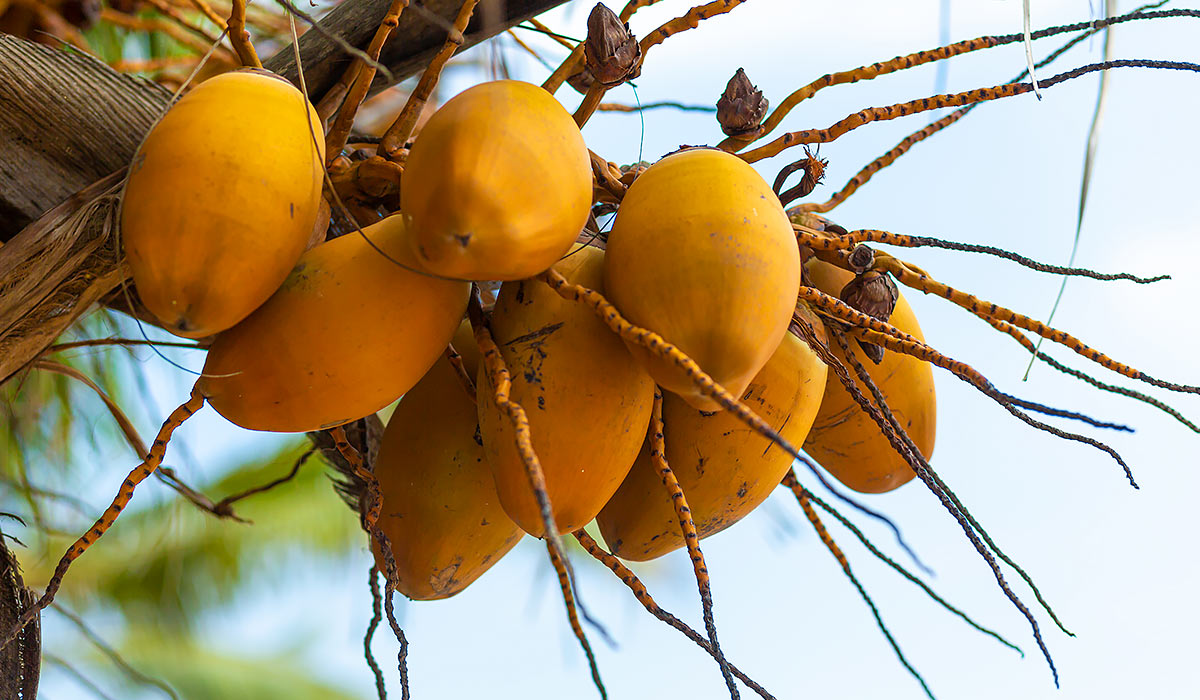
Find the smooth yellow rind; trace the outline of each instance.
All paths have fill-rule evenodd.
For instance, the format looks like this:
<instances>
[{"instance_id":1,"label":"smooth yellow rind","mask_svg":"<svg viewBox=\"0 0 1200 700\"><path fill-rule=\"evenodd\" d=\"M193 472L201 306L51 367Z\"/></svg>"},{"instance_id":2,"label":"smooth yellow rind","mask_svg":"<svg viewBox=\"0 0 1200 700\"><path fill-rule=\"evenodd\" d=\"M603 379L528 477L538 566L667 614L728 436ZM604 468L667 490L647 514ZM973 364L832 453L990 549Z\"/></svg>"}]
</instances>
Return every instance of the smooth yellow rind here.
<instances>
[{"instance_id":1,"label":"smooth yellow rind","mask_svg":"<svg viewBox=\"0 0 1200 700\"><path fill-rule=\"evenodd\" d=\"M503 284L491 321L493 333L512 378L511 398L523 406L530 422L533 447L543 468L557 528L561 532L574 531L590 522L613 494L634 462L648 425L653 398L653 381L631 356L620 340L584 305L563 299L541 281L528 280ZM503 508L525 531L540 537L544 525L523 464L515 448L514 434L507 415L495 404L485 371L480 370L477 395L481 433ZM582 248L553 267L572 283L601 290L604 254L596 248Z\"/></svg>"},{"instance_id":2,"label":"smooth yellow rind","mask_svg":"<svg viewBox=\"0 0 1200 700\"><path fill-rule=\"evenodd\" d=\"M588 150L571 115L543 88L519 81L501 80L473 86L442 105L424 125L406 161L401 193L401 207L412 223L410 245L425 269L441 276L473 280L519 280L546 270L567 251L587 222L592 196L592 176Z\"/></svg>"},{"instance_id":3,"label":"smooth yellow rind","mask_svg":"<svg viewBox=\"0 0 1200 700\"><path fill-rule=\"evenodd\" d=\"M402 257L403 220L392 216L357 233L349 233L306 251L278 291L245 321L219 335L210 349L200 385L211 406L229 420L248 429L282 432L301 432L337 426L377 411L409 391L441 355L461 322L469 295L469 283L440 280L402 268L367 243L367 237L386 254Z\"/></svg>"},{"instance_id":4,"label":"smooth yellow rind","mask_svg":"<svg viewBox=\"0 0 1200 700\"><path fill-rule=\"evenodd\" d=\"M523 532L502 510L479 436L476 408L447 359L440 357L426 375L401 399L384 432L375 468L382 494L382 510L378 524L390 542L397 575L397 590L413 600L445 599L460 592L476 580L517 544ZM478 353L468 324L464 323L454 337L453 346L461 354L467 371L473 375L478 365ZM380 571L388 570L377 546L374 551Z\"/></svg>"},{"instance_id":5,"label":"smooth yellow rind","mask_svg":"<svg viewBox=\"0 0 1200 700\"><path fill-rule=\"evenodd\" d=\"M790 321L800 283L800 258L791 225L774 192L752 168L736 156L711 149L694 149L670 155L643 172L628 190L608 238L604 281L609 299L630 322L658 333L696 361L702 369L731 393L740 396L779 345ZM715 411L721 408L701 393L678 367L630 344L631 352L647 369L656 382L700 410Z\"/></svg>"},{"instance_id":6,"label":"smooth yellow rind","mask_svg":"<svg viewBox=\"0 0 1200 700\"><path fill-rule=\"evenodd\" d=\"M319 118L298 90L285 81L250 71L221 74L195 87L175 104L149 133L132 162L122 204L121 240L140 299L169 332L196 339L223 331L245 318L279 287L305 248L315 225L321 200L324 146Z\"/></svg>"}]
</instances>

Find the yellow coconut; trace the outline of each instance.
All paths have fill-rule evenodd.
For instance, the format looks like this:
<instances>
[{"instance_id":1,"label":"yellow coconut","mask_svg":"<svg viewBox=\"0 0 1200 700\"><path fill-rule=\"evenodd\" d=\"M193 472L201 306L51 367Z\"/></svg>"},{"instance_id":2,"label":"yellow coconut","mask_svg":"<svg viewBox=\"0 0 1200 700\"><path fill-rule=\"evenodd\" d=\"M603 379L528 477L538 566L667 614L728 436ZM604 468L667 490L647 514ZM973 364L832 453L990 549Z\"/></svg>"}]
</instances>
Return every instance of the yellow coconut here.
<instances>
[{"instance_id":1,"label":"yellow coconut","mask_svg":"<svg viewBox=\"0 0 1200 700\"><path fill-rule=\"evenodd\" d=\"M382 490L382 511L378 523L390 542L397 575L396 588L411 599L425 600L447 598L465 589L517 544L523 532L502 510L479 437L476 407L447 359L439 358L422 380L401 399L386 428L374 470ZM462 356L465 367L473 376L479 360L469 326L464 324L454 338L454 346ZM386 571L385 559L376 547L376 560L381 571Z\"/></svg>"},{"instance_id":2,"label":"yellow coconut","mask_svg":"<svg viewBox=\"0 0 1200 700\"><path fill-rule=\"evenodd\" d=\"M792 456L748 427L729 412L703 413L670 393L663 400L664 437L667 460L686 497L699 536L703 538L726 529L750 513L772 493L793 463ZM645 445L621 487L597 517L602 535L617 557L644 562L685 546L673 504ZM802 443L816 415L825 389L826 365L799 338L787 333L778 348L740 399L792 444ZM805 308L800 311L819 329L821 321Z\"/></svg>"},{"instance_id":3,"label":"yellow coconut","mask_svg":"<svg viewBox=\"0 0 1200 700\"><path fill-rule=\"evenodd\" d=\"M211 406L229 420L248 429L284 432L300 432L337 426L381 409L412 388L445 350L461 320L470 294L468 283L440 280L410 271L385 257L405 258L403 218L393 216L369 227L316 246L305 253L277 292L246 320L219 335L210 349L200 385Z\"/></svg>"},{"instance_id":4,"label":"yellow coconut","mask_svg":"<svg viewBox=\"0 0 1200 700\"><path fill-rule=\"evenodd\" d=\"M406 161L401 193L403 211L411 218L411 246L427 270L446 277L477 280L518 280L546 270L569 249L587 221L592 195L592 178L588 151L574 119L547 91L522 81L500 80L471 87L442 105L425 124Z\"/></svg>"},{"instance_id":5,"label":"yellow coconut","mask_svg":"<svg viewBox=\"0 0 1200 700\"><path fill-rule=\"evenodd\" d=\"M563 533L578 529L592 520L616 490L634 462L648 426L653 399L653 382L614 334L584 305L562 299L542 282L528 280L503 284L491 320L494 337L512 376L511 398L521 404L529 417L533 446L543 468L557 528ZM541 537L544 528L507 415L495 404L485 372L481 369L478 382L478 406L481 434L504 510L528 533ZM581 248L553 267L570 282L601 290L604 254L595 248Z\"/></svg>"},{"instance_id":6,"label":"yellow coconut","mask_svg":"<svg viewBox=\"0 0 1200 700\"><path fill-rule=\"evenodd\" d=\"M317 218L321 200L323 149L322 129L315 111L291 83L266 73L243 71L219 75L195 87L174 105L148 135L132 161L122 204L121 239L140 299L170 332L195 339L223 331L245 318L278 288L306 247Z\"/></svg>"},{"instance_id":7,"label":"yellow coconut","mask_svg":"<svg viewBox=\"0 0 1200 700\"><path fill-rule=\"evenodd\" d=\"M630 322L656 332L687 354L731 393L740 397L779 345L791 318L800 281L800 258L791 225L771 187L741 158L714 149L693 149L670 155L644 171L627 191L608 239L604 282L608 297ZM720 407L700 394L686 375L673 364L631 345L631 350L659 385L683 398L694 407L712 412Z\"/></svg>"},{"instance_id":8,"label":"yellow coconut","mask_svg":"<svg viewBox=\"0 0 1200 700\"><path fill-rule=\"evenodd\" d=\"M914 478L915 474L910 466L893 448L874 421L860 408L833 372L829 372L823 401L803 449L832 475L849 488L865 493L881 493L896 489ZM890 409L926 459L932 456L936 434L936 400L932 369L929 364L901 353L888 351L878 366L867 359L852 340L850 346L886 399ZM806 266L814 285L825 293L837 297L846 283L853 279L852 273L814 258ZM904 297L900 296L889 322L900 330L923 340L923 336L915 314ZM829 345L840 361L846 362L845 355L836 343ZM871 398L869 390L855 377L856 384L865 396Z\"/></svg>"}]
</instances>

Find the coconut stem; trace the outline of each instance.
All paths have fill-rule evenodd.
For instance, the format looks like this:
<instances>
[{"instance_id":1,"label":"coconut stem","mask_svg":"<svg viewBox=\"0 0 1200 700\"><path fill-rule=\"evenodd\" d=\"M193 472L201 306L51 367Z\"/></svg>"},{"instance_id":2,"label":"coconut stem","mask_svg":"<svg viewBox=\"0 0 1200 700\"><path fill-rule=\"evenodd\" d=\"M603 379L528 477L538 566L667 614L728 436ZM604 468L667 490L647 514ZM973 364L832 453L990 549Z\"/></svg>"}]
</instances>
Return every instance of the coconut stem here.
<instances>
[{"instance_id":1,"label":"coconut stem","mask_svg":"<svg viewBox=\"0 0 1200 700\"><path fill-rule=\"evenodd\" d=\"M401 154L413 132L423 109L437 84L444 66L457 49L465 42L464 34L478 0L465 0L441 49L430 62L397 118L387 130L381 140L377 153L390 159L394 159Z\"/></svg>"},{"instance_id":2,"label":"coconut stem","mask_svg":"<svg viewBox=\"0 0 1200 700\"><path fill-rule=\"evenodd\" d=\"M229 31L230 42L243 67L248 67L262 69L262 64L252 44L249 33L246 28L246 0L233 0L230 17L227 24Z\"/></svg>"}]
</instances>

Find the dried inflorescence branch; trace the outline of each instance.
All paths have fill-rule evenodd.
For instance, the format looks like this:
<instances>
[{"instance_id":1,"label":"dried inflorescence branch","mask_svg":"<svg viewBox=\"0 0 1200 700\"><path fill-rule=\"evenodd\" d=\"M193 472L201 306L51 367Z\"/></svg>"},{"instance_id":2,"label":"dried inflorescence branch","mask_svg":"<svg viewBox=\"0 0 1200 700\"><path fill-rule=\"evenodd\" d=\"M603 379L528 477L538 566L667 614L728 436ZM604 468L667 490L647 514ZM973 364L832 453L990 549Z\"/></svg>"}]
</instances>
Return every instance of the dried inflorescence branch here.
<instances>
[{"instance_id":1,"label":"dried inflorescence branch","mask_svg":"<svg viewBox=\"0 0 1200 700\"><path fill-rule=\"evenodd\" d=\"M772 187L784 207L788 206L794 200L811 194L822 180L828 163L827 159L820 158L817 152L806 146L804 157L784 167L778 174ZM802 172L802 177L798 184L786 190L782 189L788 178L797 171Z\"/></svg>"},{"instance_id":2,"label":"dried inflorescence branch","mask_svg":"<svg viewBox=\"0 0 1200 700\"><path fill-rule=\"evenodd\" d=\"M716 104L718 121L724 133L731 137L755 133L759 131L769 105L761 90L752 84L743 69L739 68L728 82L724 92Z\"/></svg>"},{"instance_id":3,"label":"dried inflorescence branch","mask_svg":"<svg viewBox=\"0 0 1200 700\"><path fill-rule=\"evenodd\" d=\"M642 50L626 23L602 3L598 3L591 12L587 21L588 31L584 49L587 71L592 79L607 87L613 87L640 76L642 60Z\"/></svg>"}]
</instances>

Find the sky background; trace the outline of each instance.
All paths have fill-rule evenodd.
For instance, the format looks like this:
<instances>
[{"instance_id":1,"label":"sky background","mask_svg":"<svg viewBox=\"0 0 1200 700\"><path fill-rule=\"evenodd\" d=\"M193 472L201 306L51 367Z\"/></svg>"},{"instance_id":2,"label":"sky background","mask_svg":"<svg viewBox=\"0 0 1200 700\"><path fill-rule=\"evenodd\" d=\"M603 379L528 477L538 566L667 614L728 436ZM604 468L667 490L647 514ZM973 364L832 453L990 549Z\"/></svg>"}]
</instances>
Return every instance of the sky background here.
<instances>
[{"instance_id":1,"label":"sky background","mask_svg":"<svg viewBox=\"0 0 1200 700\"><path fill-rule=\"evenodd\" d=\"M862 500L891 517L936 576L929 581L945 598L1026 650L1025 658L971 629L871 557L844 528L829 525L905 653L939 698L1178 698L1200 694L1193 670L1200 566L1192 533L1200 437L1153 407L1094 390L1041 364L1022 382L1028 356L1016 343L947 301L907 292L930 345L981 370L1004 392L1136 427L1136 434L1089 431L1124 454L1142 488L1132 490L1115 462L1099 451L1033 430L945 371L937 371L939 438L932 463L1005 551L1025 567L1077 639L1067 638L1039 610L1036 615L1063 681L1057 692L1024 618L1011 606L952 518L919 483ZM1194 165L1200 158L1194 127L1200 108L1200 74L1124 69L1113 73L1077 264L1104 271L1173 275L1174 280L1150 286L1076 279L1069 284L1055 325L1158 378L1198 384L1193 301L1200 292L1192 262L1200 255ZM871 228L1000 246L1042 261L1065 264L1074 231L1083 154L1097 85L1094 75L1048 89L1040 103L1032 94L991 103L909 152L829 216L848 228ZM920 699L924 692L897 661L859 596L812 532L790 493L778 493L740 525L701 543L711 572L719 637L729 659L779 697ZM824 74L939 45L939 0L808 2L753 0L649 51L635 98L712 105L739 66L775 105L792 90ZM480 580L452 600L402 605L413 698L596 698L585 661L566 624L558 587L539 544L528 539ZM245 597L199 622L203 634L254 655L290 650L325 679L371 698L375 690L360 647L371 605L364 581L370 556L365 545L344 559L312 569L283 565L260 576ZM681 635L651 617L606 569L577 557L581 598L617 641L615 648L590 635L611 698L687 697L695 700L728 697L715 663ZM1059 280L995 258L918 248L897 253L946 283L1044 320ZM721 135L712 114L657 109L643 116L599 113L583 131L590 148L613 162L653 160L683 144L716 143ZM783 129L824 127L857 110L933 95L937 71L929 65L869 82L827 89L789 114ZM241 431L207 410L178 432L202 475L295 439ZM922 115L867 126L821 148L830 168L814 198L827 198L863 165L936 117ZM1114 37L1115 57L1196 60L1194 19L1123 24ZM687 556L680 552L634 568L663 607L701 629L699 602ZM950 39L1020 31L1021 3L1014 0L950 1ZM1020 43L950 60L949 92L1003 83L1025 67ZM1200 398L1138 386L1049 343L1047 353L1109 381L1149 392L1200 419ZM1082 0L1033 1L1034 27L1086 20L1100 11ZM185 395L192 379L148 359L162 416ZM666 0L635 15L631 30L640 37L691 4ZM588 5L573 3L541 18L566 35L583 36ZM97 489L110 494L126 472L127 454L98 455ZM1099 36L1040 73L1044 77L1100 58ZM383 629L373 646L396 698L395 643ZM885 550L909 566L886 530L847 512ZM549 71L513 52L514 76L540 83ZM77 687L57 674L44 682L45 698L75 698ZM757 166L767 180L802 153L794 150ZM564 53L549 42L521 33L555 64ZM621 86L608 99L633 104L634 88ZM1035 43L1035 59L1060 45L1054 38ZM449 95L471 82L457 72L446 85ZM558 95L572 109L579 96L565 87ZM1027 604L1034 597L1006 574Z\"/></svg>"}]
</instances>

